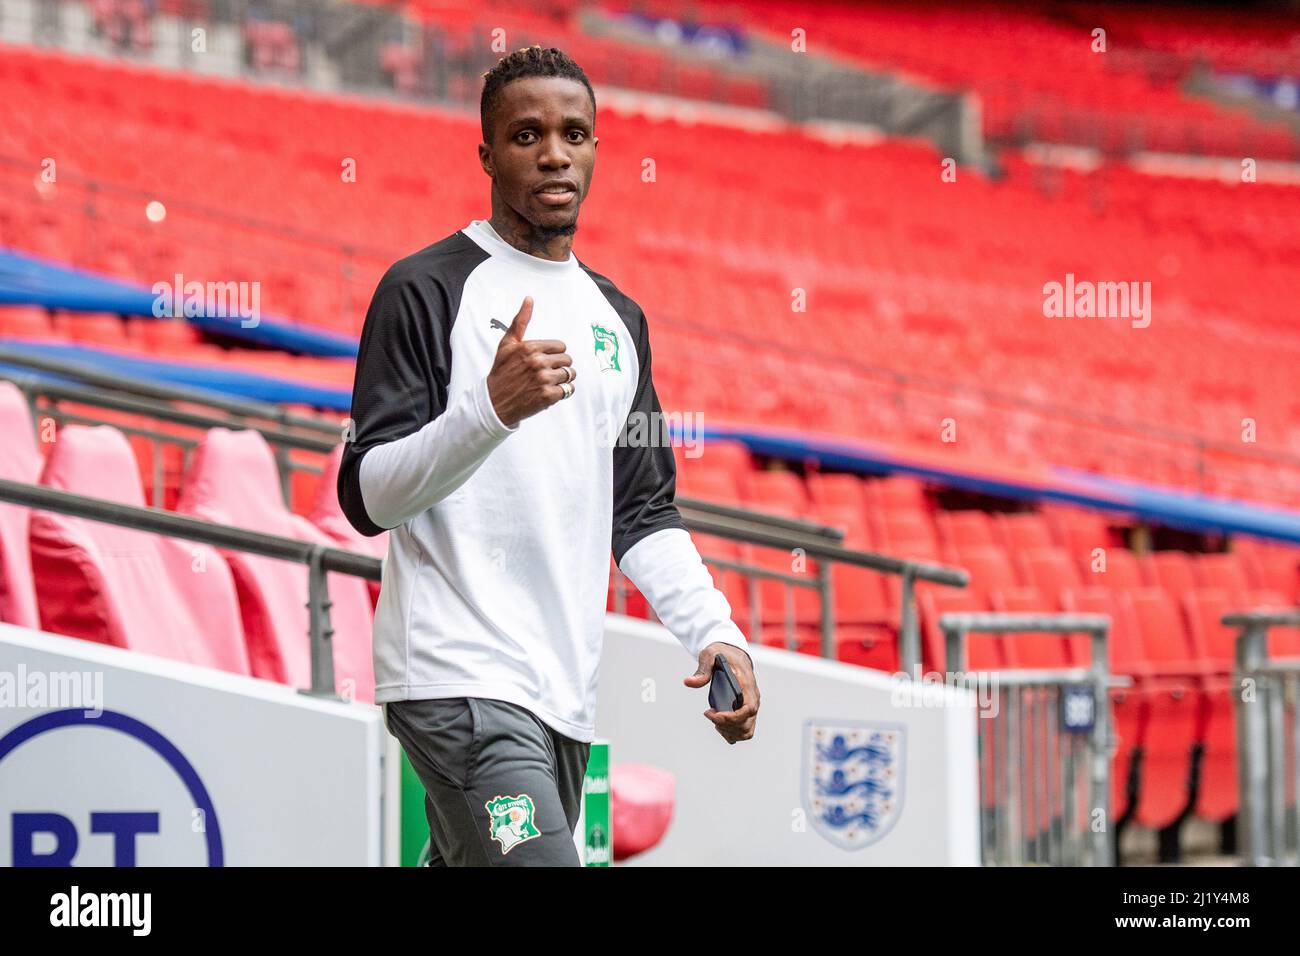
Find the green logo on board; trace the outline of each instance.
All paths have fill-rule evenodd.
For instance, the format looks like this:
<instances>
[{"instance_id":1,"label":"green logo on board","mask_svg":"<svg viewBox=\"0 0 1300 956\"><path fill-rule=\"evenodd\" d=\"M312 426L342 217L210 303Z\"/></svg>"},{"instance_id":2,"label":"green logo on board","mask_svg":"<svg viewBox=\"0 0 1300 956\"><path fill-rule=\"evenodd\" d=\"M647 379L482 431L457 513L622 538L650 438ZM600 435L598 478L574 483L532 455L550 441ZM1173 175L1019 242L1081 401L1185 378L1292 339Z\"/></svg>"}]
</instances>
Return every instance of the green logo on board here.
<instances>
[{"instance_id":1,"label":"green logo on board","mask_svg":"<svg viewBox=\"0 0 1300 956\"><path fill-rule=\"evenodd\" d=\"M616 333L597 324L592 324L595 354L598 360L601 371L610 370L621 371L621 366L619 360L619 341Z\"/></svg>"},{"instance_id":2,"label":"green logo on board","mask_svg":"<svg viewBox=\"0 0 1300 956\"><path fill-rule=\"evenodd\" d=\"M491 839L500 843L502 855L506 854L517 845L540 836L541 832L534 823L535 806L530 796L525 793L517 796L498 796L487 802L485 807L489 815L489 830Z\"/></svg>"}]
</instances>

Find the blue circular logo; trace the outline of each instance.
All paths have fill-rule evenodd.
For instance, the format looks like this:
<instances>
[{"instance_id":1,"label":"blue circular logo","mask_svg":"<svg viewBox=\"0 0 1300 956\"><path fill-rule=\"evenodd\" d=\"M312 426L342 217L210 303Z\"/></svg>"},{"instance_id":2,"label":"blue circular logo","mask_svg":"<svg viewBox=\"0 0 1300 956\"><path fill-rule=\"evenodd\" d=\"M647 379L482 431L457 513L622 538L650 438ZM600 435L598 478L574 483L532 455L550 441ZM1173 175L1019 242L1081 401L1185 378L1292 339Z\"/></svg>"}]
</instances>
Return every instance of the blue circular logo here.
<instances>
[{"instance_id":1,"label":"blue circular logo","mask_svg":"<svg viewBox=\"0 0 1300 956\"><path fill-rule=\"evenodd\" d=\"M209 794L193 767L180 751L158 731L140 721L119 712L105 710L97 716L92 716L80 709L66 709L42 714L16 727L0 739L0 762L21 745L42 734L67 727L82 726L116 730L143 743L164 759L186 786L196 807L204 814L205 835L209 867L223 867L223 849L217 815Z\"/></svg>"}]
</instances>

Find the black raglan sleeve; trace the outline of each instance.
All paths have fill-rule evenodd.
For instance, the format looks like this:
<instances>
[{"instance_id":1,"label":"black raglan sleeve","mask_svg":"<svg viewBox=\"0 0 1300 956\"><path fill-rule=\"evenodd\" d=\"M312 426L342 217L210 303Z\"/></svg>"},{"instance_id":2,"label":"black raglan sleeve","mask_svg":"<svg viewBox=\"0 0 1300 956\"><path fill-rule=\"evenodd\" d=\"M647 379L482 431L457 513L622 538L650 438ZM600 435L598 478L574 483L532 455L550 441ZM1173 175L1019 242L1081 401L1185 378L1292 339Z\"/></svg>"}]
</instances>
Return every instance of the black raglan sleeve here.
<instances>
[{"instance_id":1,"label":"black raglan sleeve","mask_svg":"<svg viewBox=\"0 0 1300 956\"><path fill-rule=\"evenodd\" d=\"M628 325L637 342L639 376L633 405L614 451L614 494L612 548L617 566L647 599L659 619L693 657L698 658L704 648L717 641L748 649L748 640L732 620L729 602L716 587L674 503L676 467L671 445L661 439L666 432L660 425L662 412L652 379L649 333L644 315L637 306ZM645 416L635 428L633 415Z\"/></svg>"},{"instance_id":2,"label":"black raglan sleeve","mask_svg":"<svg viewBox=\"0 0 1300 956\"><path fill-rule=\"evenodd\" d=\"M653 384L648 326L640 309L636 308L631 322L625 321L636 340L639 376L633 402L626 422L613 451L613 512L612 551L616 563L620 564L625 553L642 538L665 528L686 528L674 503L676 474L676 465L671 446L656 440L628 441L629 433L655 439L660 437L661 406Z\"/></svg>"},{"instance_id":3,"label":"black raglan sleeve","mask_svg":"<svg viewBox=\"0 0 1300 956\"><path fill-rule=\"evenodd\" d=\"M448 396L451 364L451 326L458 308L463 275L470 265L445 256L421 261L416 256L392 267L379 284L368 310L360 340L351 407L351 421L338 475L338 496L343 512L357 531L370 537L399 525L461 486L500 441L519 428L506 428L493 410L485 378L459 396ZM442 265L451 278L434 267Z\"/></svg>"}]
</instances>

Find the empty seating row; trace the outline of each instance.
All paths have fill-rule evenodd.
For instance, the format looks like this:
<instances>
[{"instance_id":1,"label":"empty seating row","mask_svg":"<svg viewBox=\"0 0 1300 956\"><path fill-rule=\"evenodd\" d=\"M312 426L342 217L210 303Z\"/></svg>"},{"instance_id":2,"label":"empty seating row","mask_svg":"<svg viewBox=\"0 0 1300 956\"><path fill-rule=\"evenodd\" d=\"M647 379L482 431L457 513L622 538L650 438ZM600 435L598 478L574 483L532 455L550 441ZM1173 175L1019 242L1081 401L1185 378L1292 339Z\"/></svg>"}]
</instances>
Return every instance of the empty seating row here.
<instances>
[{"instance_id":1,"label":"empty seating row","mask_svg":"<svg viewBox=\"0 0 1300 956\"><path fill-rule=\"evenodd\" d=\"M0 572L4 573L0 617L9 622L302 687L310 685L306 568L299 565L234 550L219 549L82 518L0 505ZM344 532L330 474L320 483L314 523L289 511L281 498L279 475L271 449L257 431L210 430L192 456L176 511L212 522L315 543L375 552L383 542ZM126 436L111 426L68 425L56 432L44 455L37 445L25 398L13 384L0 381L0 424L4 437L0 468L4 477L138 507L146 505L138 466ZM374 682L371 665L372 592L360 578L328 574L337 690L350 699L373 700Z\"/></svg>"}]
</instances>

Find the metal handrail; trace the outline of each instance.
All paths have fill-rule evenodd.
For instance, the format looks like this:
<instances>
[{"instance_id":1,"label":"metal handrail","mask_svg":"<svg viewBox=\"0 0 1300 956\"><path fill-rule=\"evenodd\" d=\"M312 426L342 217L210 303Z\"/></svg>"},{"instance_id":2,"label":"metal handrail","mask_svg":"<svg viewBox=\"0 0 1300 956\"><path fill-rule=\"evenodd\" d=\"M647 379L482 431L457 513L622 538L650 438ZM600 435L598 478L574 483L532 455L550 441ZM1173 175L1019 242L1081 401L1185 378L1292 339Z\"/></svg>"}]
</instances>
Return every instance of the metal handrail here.
<instances>
[{"instance_id":1,"label":"metal handrail","mask_svg":"<svg viewBox=\"0 0 1300 956\"><path fill-rule=\"evenodd\" d=\"M76 402L202 429L232 426L230 419L150 403L149 399L115 395L103 389L38 380L31 376L10 374L0 370L0 379L11 381L26 393L37 393L48 399ZM278 427L239 422L238 427L257 431L270 442L302 450L329 453L339 442L342 427L334 429L334 439L300 434ZM50 409L49 414L58 414L59 409Z\"/></svg>"},{"instance_id":2,"label":"metal handrail","mask_svg":"<svg viewBox=\"0 0 1300 956\"><path fill-rule=\"evenodd\" d=\"M182 402L210 407L245 418L263 419L288 426L340 437L342 424L325 418L291 413L276 404L228 396L218 392L197 388L160 383L123 373L102 371L88 363L35 355L0 344L0 363L19 366L80 380L88 385L132 393L138 396L170 402ZM54 387L57 383L39 380L39 388ZM14 376L0 372L6 379Z\"/></svg>"},{"instance_id":3,"label":"metal handrail","mask_svg":"<svg viewBox=\"0 0 1300 956\"><path fill-rule=\"evenodd\" d=\"M950 675L966 674L966 637L972 633L998 634L1046 634L1055 637L1084 632L1091 636L1091 662L1087 668L1038 669L1025 673L997 669L994 679L1017 691L1008 698L1009 714L1002 724L1002 749L1001 784L1006 794L1017 794L1016 784L1022 769L1020 715L1023 692L1085 684L1091 688L1094 720L1089 736L1087 772L1090 806L1101 813L1105 826L1091 829L1091 854L1094 865L1110 866L1113 860L1109 835L1110 739L1108 690L1128 683L1111 678L1107 645L1111 620L1108 615L1072 613L1040 613L954 612L941 615L938 623L945 637L945 667ZM994 829L1000 861L1015 864L1021 863L1022 839L1021 800L1011 799L998 811L1005 814L1005 824ZM1073 825L1076 821L1073 759L1064 770L1062 819ZM1045 781L1041 759L1035 768L1030 805L1033 825L1042 824L1038 817L1040 777ZM1063 861L1075 864L1081 855L1075 832L1067 827ZM1031 710L1028 747L1031 754L1038 747L1046 748L1047 723L1036 741ZM1053 828L1045 828L1049 858L1055 841ZM1051 785L1043 791L1051 802ZM981 750L983 762L983 737L977 737Z\"/></svg>"},{"instance_id":4,"label":"metal handrail","mask_svg":"<svg viewBox=\"0 0 1300 956\"><path fill-rule=\"evenodd\" d=\"M215 427L233 427L257 431L272 445L280 474L282 495L288 503L290 475L295 471L319 472L316 468L292 460L292 450L329 454L342 438L346 421L290 413L274 404L232 397L200 388L157 383L137 376L104 372L87 363L27 354L0 344L0 379L11 381L26 394L33 411L63 420L92 420L38 404L37 396L49 403L71 401L204 430ZM154 455L153 505L163 504L161 447L165 441L187 448L187 442L178 437L151 435ZM204 414L172 403L212 408L230 417ZM4 363L32 369L31 373L17 372L3 368Z\"/></svg>"},{"instance_id":5,"label":"metal handrail","mask_svg":"<svg viewBox=\"0 0 1300 956\"><path fill-rule=\"evenodd\" d=\"M676 495L674 501L680 512L695 511L722 518L732 518L759 523L778 529L824 538L832 542L842 541L846 535L844 529L762 511L718 503L686 496Z\"/></svg>"},{"instance_id":6,"label":"metal handrail","mask_svg":"<svg viewBox=\"0 0 1300 956\"><path fill-rule=\"evenodd\" d=\"M1241 630L1235 645L1234 699L1236 708L1238 777L1240 800L1238 813L1244 863L1255 867L1300 862L1300 838L1295 821L1300 815L1295 802L1288 811L1288 792L1300 776L1300 708L1292 697L1291 727L1287 728L1287 698L1300 688L1300 658L1270 658L1267 638L1270 627L1300 627L1300 608L1229 612L1220 619L1223 625ZM1244 692L1247 680L1255 683L1254 697L1248 699ZM1288 858L1289 848L1295 847L1295 854ZM1286 753L1289 735L1291 754ZM1288 766L1293 780L1287 780Z\"/></svg>"},{"instance_id":7,"label":"metal handrail","mask_svg":"<svg viewBox=\"0 0 1300 956\"><path fill-rule=\"evenodd\" d=\"M290 448L327 454L337 446L343 423L288 414L277 406L181 386L159 384L135 377L107 373L81 362L32 355L0 344L0 362L83 382L65 382L0 369L0 378L15 382L29 397L38 395L50 401L70 401L201 429L236 425L259 432L275 448L285 494L290 471L299 466L288 460ZM814 579L805 580L791 574L785 584L818 589L821 606L821 649L824 657L835 658L835 620L831 574L825 562L843 563L902 576L902 620L899 628L900 658L909 673L920 663L920 639L913 591L916 579L964 588L969 578L963 570L841 547L846 532L841 528L685 497L675 499L686 525L692 531L782 550L798 550L821 562ZM210 407L234 416L279 423L280 427L226 419L172 406L173 402ZM162 504L161 455L155 454L154 505ZM787 613L787 644L794 646L793 613ZM781 578L746 567L754 588L758 577ZM57 417L66 416L60 409L35 409ZM758 601L754 601L755 628L760 627ZM297 434L289 428L303 428L315 434Z\"/></svg>"},{"instance_id":8,"label":"metal handrail","mask_svg":"<svg viewBox=\"0 0 1300 956\"><path fill-rule=\"evenodd\" d=\"M917 671L921 660L919 625L915 605L915 581L920 580L955 587L966 587L970 575L963 569L894 557L880 553L846 548L819 532L839 530L746 512L724 506L700 507L700 501L682 511L683 521L691 531L781 550L802 550L808 557L819 559L816 579L790 581L785 583L818 589L821 603L821 651L823 657L835 659L835 618L830 563L839 563L902 576L899 658L902 667L908 674ZM755 576L772 578L781 576L745 567L736 569L751 576L751 588L756 588ZM793 647L792 614L786 613L787 643ZM751 602L756 637L758 624L757 595ZM733 563L706 557L705 562L721 566Z\"/></svg>"}]
</instances>

